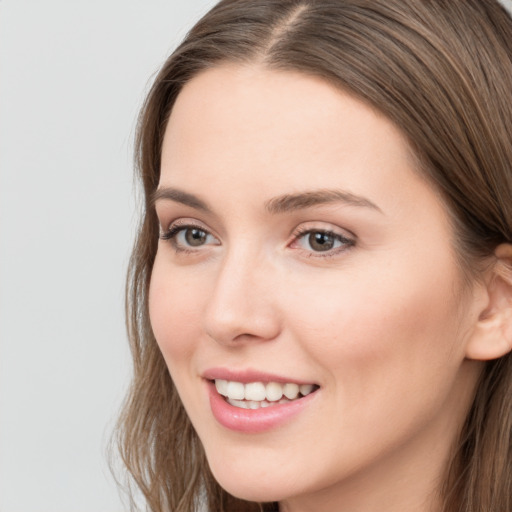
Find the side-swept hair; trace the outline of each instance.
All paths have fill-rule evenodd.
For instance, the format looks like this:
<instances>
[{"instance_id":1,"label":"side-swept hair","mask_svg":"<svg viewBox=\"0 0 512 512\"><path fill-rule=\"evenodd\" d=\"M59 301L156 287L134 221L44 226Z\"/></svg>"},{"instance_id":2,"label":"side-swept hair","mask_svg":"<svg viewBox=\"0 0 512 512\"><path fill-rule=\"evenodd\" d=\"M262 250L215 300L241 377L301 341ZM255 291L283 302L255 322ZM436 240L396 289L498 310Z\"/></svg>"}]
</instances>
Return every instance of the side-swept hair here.
<instances>
[{"instance_id":1,"label":"side-swept hair","mask_svg":"<svg viewBox=\"0 0 512 512\"><path fill-rule=\"evenodd\" d=\"M158 240L157 220L150 199L158 184L163 135L175 101L183 86L201 72L225 62L264 65L270 69L298 71L319 77L378 109L398 126L407 137L418 158L418 168L439 191L452 217L461 267L467 276L478 277L479 262L499 244L512 241L512 20L495 0L223 0L199 21L160 70L140 115L136 148L137 165L146 203L130 263L127 284L127 323L134 364L133 381L119 422L118 443L122 458L152 512L191 512L204 502L210 512L234 512L277 509L275 504L248 503L231 496L213 480L201 445L181 403L153 335L148 316L148 288ZM470 414L462 430L441 490L445 512L512 512L512 360L510 355L486 364Z\"/></svg>"}]
</instances>

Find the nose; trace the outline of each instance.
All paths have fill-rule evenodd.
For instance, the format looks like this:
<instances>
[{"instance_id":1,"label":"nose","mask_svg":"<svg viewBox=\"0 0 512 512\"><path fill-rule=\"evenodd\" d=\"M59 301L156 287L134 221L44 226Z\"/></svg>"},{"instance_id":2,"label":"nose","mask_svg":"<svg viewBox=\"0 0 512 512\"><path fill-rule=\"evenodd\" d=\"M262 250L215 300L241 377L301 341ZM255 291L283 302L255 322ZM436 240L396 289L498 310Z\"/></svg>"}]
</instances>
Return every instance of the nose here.
<instances>
[{"instance_id":1,"label":"nose","mask_svg":"<svg viewBox=\"0 0 512 512\"><path fill-rule=\"evenodd\" d=\"M274 284L272 266L265 263L264 259L249 254L245 251L237 254L227 255L218 271L213 292L207 304L205 318L205 330L208 336L223 345L237 345L256 342L269 341L277 337L281 329L279 312L276 303L276 290Z\"/></svg>"}]
</instances>

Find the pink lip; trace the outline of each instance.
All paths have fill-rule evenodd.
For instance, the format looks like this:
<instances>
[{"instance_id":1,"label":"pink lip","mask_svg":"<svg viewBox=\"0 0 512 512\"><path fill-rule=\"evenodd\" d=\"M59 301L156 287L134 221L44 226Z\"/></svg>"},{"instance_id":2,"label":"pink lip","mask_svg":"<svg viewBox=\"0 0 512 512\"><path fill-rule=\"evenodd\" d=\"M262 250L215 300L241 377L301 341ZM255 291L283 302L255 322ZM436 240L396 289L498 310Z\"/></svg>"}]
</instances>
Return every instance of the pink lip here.
<instances>
[{"instance_id":1,"label":"pink lip","mask_svg":"<svg viewBox=\"0 0 512 512\"><path fill-rule=\"evenodd\" d=\"M294 378L281 376L278 375L251 369L241 370L233 370L225 368L212 368L205 371L202 375L203 378L207 380L212 380L219 379L239 382L243 383L258 382L275 382L285 384L285 383L312 384L312 382L305 381Z\"/></svg>"},{"instance_id":2,"label":"pink lip","mask_svg":"<svg viewBox=\"0 0 512 512\"><path fill-rule=\"evenodd\" d=\"M262 374L258 372L252 372L243 373L220 371L220 376L212 376L219 374L215 369L204 374L208 391L210 404L213 415L218 422L227 429L244 433L259 433L279 427L298 414L315 399L317 392L312 393L302 398L285 403L257 409L244 409L230 405L217 391L215 387L214 379L234 380L240 382L297 382L292 379L281 379L274 375Z\"/></svg>"}]
</instances>

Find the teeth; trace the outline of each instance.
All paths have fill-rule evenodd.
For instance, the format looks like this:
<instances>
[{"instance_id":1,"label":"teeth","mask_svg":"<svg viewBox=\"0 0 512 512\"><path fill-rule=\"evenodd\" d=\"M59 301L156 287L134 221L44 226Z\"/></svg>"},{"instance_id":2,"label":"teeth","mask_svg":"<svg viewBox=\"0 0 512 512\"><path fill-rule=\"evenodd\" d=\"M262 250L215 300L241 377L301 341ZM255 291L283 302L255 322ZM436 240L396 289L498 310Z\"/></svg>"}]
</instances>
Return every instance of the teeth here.
<instances>
[{"instance_id":1,"label":"teeth","mask_svg":"<svg viewBox=\"0 0 512 512\"><path fill-rule=\"evenodd\" d=\"M260 382L250 383L245 385L245 400L260 401L267 399L266 389L264 384Z\"/></svg>"},{"instance_id":2,"label":"teeth","mask_svg":"<svg viewBox=\"0 0 512 512\"><path fill-rule=\"evenodd\" d=\"M218 392L220 394L224 396L227 396L227 386L228 382L225 380L224 380L219 379L215 380L215 385Z\"/></svg>"},{"instance_id":3,"label":"teeth","mask_svg":"<svg viewBox=\"0 0 512 512\"><path fill-rule=\"evenodd\" d=\"M310 384L304 384L299 387L300 391L300 393L304 396L306 396L312 392L314 388L314 385Z\"/></svg>"},{"instance_id":4,"label":"teeth","mask_svg":"<svg viewBox=\"0 0 512 512\"><path fill-rule=\"evenodd\" d=\"M232 381L227 382L227 388L226 392L228 397L232 399L241 400L245 399L245 387L243 383Z\"/></svg>"},{"instance_id":5,"label":"teeth","mask_svg":"<svg viewBox=\"0 0 512 512\"><path fill-rule=\"evenodd\" d=\"M268 401L278 401L282 398L283 394L283 387L282 385L278 383L271 382L266 385L266 397Z\"/></svg>"},{"instance_id":6,"label":"teeth","mask_svg":"<svg viewBox=\"0 0 512 512\"><path fill-rule=\"evenodd\" d=\"M283 388L283 393L285 397L291 400L295 399L298 395L300 390L299 385L298 385L294 383L286 383Z\"/></svg>"},{"instance_id":7,"label":"teeth","mask_svg":"<svg viewBox=\"0 0 512 512\"><path fill-rule=\"evenodd\" d=\"M236 407L247 409L249 408L249 403L242 400L228 399L228 403Z\"/></svg>"},{"instance_id":8,"label":"teeth","mask_svg":"<svg viewBox=\"0 0 512 512\"><path fill-rule=\"evenodd\" d=\"M257 409L261 408L272 407L278 404L288 403L291 401L287 399L282 399L278 402L269 402L265 400L263 401L254 401L238 400L227 398L227 402L231 405L239 408L248 409Z\"/></svg>"},{"instance_id":9,"label":"teeth","mask_svg":"<svg viewBox=\"0 0 512 512\"><path fill-rule=\"evenodd\" d=\"M295 383L289 383L283 384L272 382L265 384L261 382L255 382L244 384L239 382L216 379L215 384L218 393L226 397L231 405L238 407L249 409L256 409L260 407L266 407L279 403L286 403L290 401L307 395L314 391L317 386L310 384L299 385Z\"/></svg>"}]
</instances>

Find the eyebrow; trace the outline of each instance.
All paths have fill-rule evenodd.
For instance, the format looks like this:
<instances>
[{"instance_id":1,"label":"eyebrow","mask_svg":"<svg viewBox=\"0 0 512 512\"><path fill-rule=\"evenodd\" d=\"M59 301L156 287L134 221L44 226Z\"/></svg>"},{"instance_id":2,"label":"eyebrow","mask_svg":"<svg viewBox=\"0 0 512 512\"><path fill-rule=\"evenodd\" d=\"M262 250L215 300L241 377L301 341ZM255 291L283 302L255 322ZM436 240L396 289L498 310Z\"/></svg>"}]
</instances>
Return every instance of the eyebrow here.
<instances>
[{"instance_id":1,"label":"eyebrow","mask_svg":"<svg viewBox=\"0 0 512 512\"><path fill-rule=\"evenodd\" d=\"M270 199L265 204L265 209L271 214L277 214L295 211L321 205L340 202L350 206L363 207L369 208L381 212L383 211L374 203L365 197L359 196L347 191L326 189L317 190L291 194L287 194ZM212 213L212 209L203 200L196 196L187 192L174 188L168 187L164 187L156 190L151 197L151 205L162 199L174 201L207 213Z\"/></svg>"},{"instance_id":2,"label":"eyebrow","mask_svg":"<svg viewBox=\"0 0 512 512\"><path fill-rule=\"evenodd\" d=\"M275 214L310 208L316 206L327 204L340 202L350 206L365 207L376 210L382 213L382 210L374 203L368 199L346 191L326 189L293 194L288 194L271 199L266 204L266 210L270 213Z\"/></svg>"},{"instance_id":3,"label":"eyebrow","mask_svg":"<svg viewBox=\"0 0 512 512\"><path fill-rule=\"evenodd\" d=\"M212 211L208 205L201 199L194 195L178 189L166 187L156 189L151 196L151 204L154 205L158 201L163 199L170 200L180 203L195 209L203 211L207 213L212 213Z\"/></svg>"}]
</instances>

